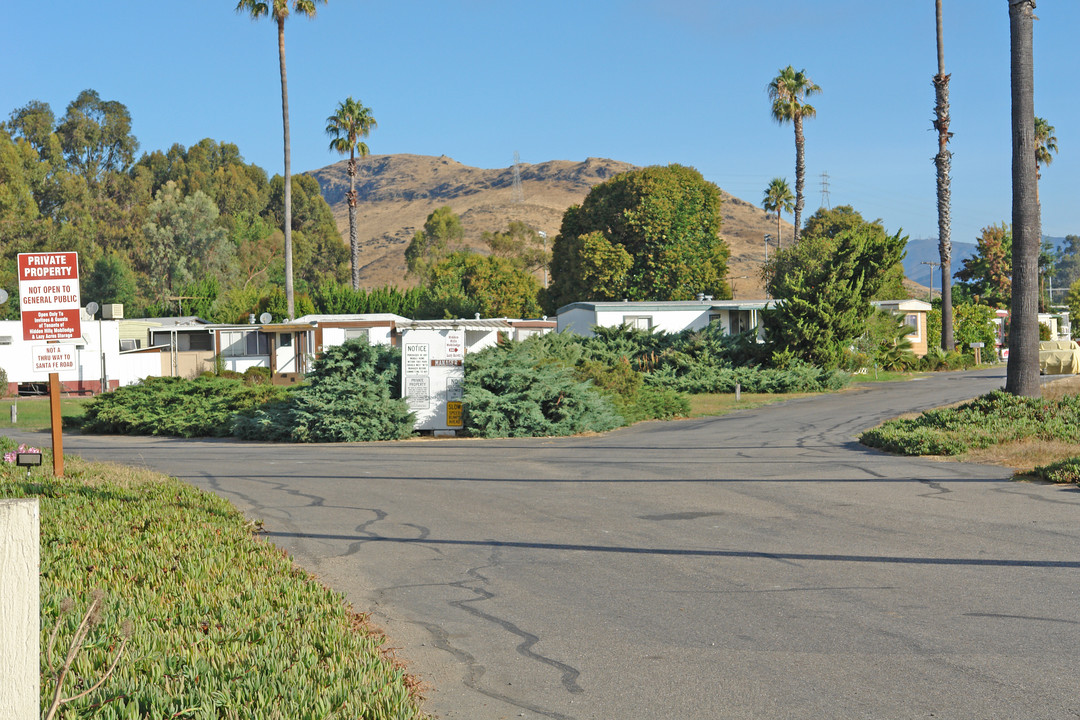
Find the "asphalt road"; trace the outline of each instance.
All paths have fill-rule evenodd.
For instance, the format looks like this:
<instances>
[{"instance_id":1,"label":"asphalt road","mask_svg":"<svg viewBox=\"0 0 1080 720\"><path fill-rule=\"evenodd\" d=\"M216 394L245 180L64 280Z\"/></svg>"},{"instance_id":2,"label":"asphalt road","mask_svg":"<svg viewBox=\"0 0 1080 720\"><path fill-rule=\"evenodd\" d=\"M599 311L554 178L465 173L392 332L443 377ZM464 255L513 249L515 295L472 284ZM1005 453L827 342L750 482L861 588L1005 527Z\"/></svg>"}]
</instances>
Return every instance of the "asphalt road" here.
<instances>
[{"instance_id":1,"label":"asphalt road","mask_svg":"<svg viewBox=\"0 0 1080 720\"><path fill-rule=\"evenodd\" d=\"M1080 664L1080 527L1077 489L1011 482L1002 468L888 456L857 445L856 434L890 416L972 397L1004 383L1004 370L942 375L789 402L717 418L640 425L600 436L533 440L421 440L353 445L281 446L235 442L68 436L66 450L93 458L150 466L227 497L250 516L263 519L270 538L386 629L397 652L428 686L428 711L445 719L552 718L596 719L835 718L1080 718L1077 669Z\"/></svg>"}]
</instances>

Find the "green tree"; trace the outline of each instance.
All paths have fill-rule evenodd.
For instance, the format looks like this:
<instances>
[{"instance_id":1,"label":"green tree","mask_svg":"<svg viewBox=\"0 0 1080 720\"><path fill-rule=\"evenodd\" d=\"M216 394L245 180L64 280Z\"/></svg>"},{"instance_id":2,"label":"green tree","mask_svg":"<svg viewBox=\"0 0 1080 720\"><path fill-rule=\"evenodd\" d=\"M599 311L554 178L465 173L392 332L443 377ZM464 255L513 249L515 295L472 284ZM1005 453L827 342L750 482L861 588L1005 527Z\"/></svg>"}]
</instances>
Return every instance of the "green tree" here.
<instances>
[{"instance_id":1,"label":"green tree","mask_svg":"<svg viewBox=\"0 0 1080 720\"><path fill-rule=\"evenodd\" d=\"M942 0L935 0L937 62L938 72L933 79L935 90L935 118L932 125L938 133L938 152L935 157L941 282L941 337L940 346L947 351L954 349L955 344L953 326L952 295L951 236L951 155L946 146L952 135L950 131L949 88L950 75L945 73L942 10Z\"/></svg>"},{"instance_id":2,"label":"green tree","mask_svg":"<svg viewBox=\"0 0 1080 720\"><path fill-rule=\"evenodd\" d=\"M541 310L537 297L540 287L536 278L514 261L504 257L486 256L466 251L459 251L452 254L432 269L427 286L427 300L418 311L430 317L468 317L476 313L486 317L526 318L540 316Z\"/></svg>"},{"instance_id":3,"label":"green tree","mask_svg":"<svg viewBox=\"0 0 1080 720\"><path fill-rule=\"evenodd\" d=\"M293 237L295 275L305 289L309 289L323 280L328 278L345 280L348 276L348 250L343 243L331 210L324 198L317 180L309 175L303 174L292 177L291 185L292 211L291 218ZM284 178L276 176L270 181L270 197L266 214L276 223L284 223Z\"/></svg>"},{"instance_id":4,"label":"green tree","mask_svg":"<svg viewBox=\"0 0 1080 720\"><path fill-rule=\"evenodd\" d=\"M423 229L416 232L405 252L407 275L419 278L423 284L428 281L432 269L452 253L458 250L464 239L464 232L460 219L449 206L441 206L427 216Z\"/></svg>"},{"instance_id":5,"label":"green tree","mask_svg":"<svg viewBox=\"0 0 1080 720\"><path fill-rule=\"evenodd\" d=\"M1036 174L1036 180L1041 179L1041 167L1051 165L1054 155L1058 152L1057 141L1054 127L1041 117L1034 117L1034 131Z\"/></svg>"},{"instance_id":6,"label":"green tree","mask_svg":"<svg viewBox=\"0 0 1080 720\"><path fill-rule=\"evenodd\" d=\"M286 0L272 0L268 2L257 0L239 0L236 8L236 12L249 14L254 21L266 16L272 16L277 28L277 36L282 100L284 175L284 217L282 225L284 237L286 299L289 319L295 319L291 215L292 211L291 196L292 189L291 178L291 156L284 27L285 21L290 13L290 3ZM314 19L316 13L316 4L326 0L292 0L292 11Z\"/></svg>"},{"instance_id":7,"label":"green tree","mask_svg":"<svg viewBox=\"0 0 1080 720\"><path fill-rule=\"evenodd\" d=\"M104 304L120 303L129 313L136 303L137 291L135 276L129 263L118 253L114 251L101 256L95 261L81 288L82 297L88 301L92 300Z\"/></svg>"},{"instance_id":8,"label":"green tree","mask_svg":"<svg viewBox=\"0 0 1080 720\"><path fill-rule=\"evenodd\" d=\"M1070 313L1070 323L1072 327L1073 338L1080 337L1080 279L1076 279L1072 284L1064 302L1068 305Z\"/></svg>"},{"instance_id":9,"label":"green tree","mask_svg":"<svg viewBox=\"0 0 1080 720\"><path fill-rule=\"evenodd\" d=\"M170 181L157 194L149 209L149 218L144 228L148 245L148 253L144 266L150 279L152 296L160 303L177 294L176 290L180 285L189 284L204 275L211 274L220 276L226 274L234 256L226 231L217 223L218 213L216 205L201 190L184 198L176 184Z\"/></svg>"},{"instance_id":10,"label":"green tree","mask_svg":"<svg viewBox=\"0 0 1080 720\"><path fill-rule=\"evenodd\" d=\"M783 212L791 212L794 208L794 197L786 179L774 177L765 191L762 206L766 212L775 212L777 221L777 245L779 250L782 246L782 235L781 220Z\"/></svg>"},{"instance_id":11,"label":"green tree","mask_svg":"<svg viewBox=\"0 0 1080 720\"><path fill-rule=\"evenodd\" d=\"M339 153L349 155L347 170L350 184L350 188L346 195L348 206L352 286L354 290L359 289L360 277L360 248L357 235L356 218L357 195L355 185L357 171L356 154L363 158L369 154L369 147L360 139L368 136L371 130L378 126L369 109L349 96L346 100L341 102L333 115L327 118L326 133L331 136L330 149Z\"/></svg>"},{"instance_id":12,"label":"green tree","mask_svg":"<svg viewBox=\"0 0 1080 720\"><path fill-rule=\"evenodd\" d=\"M117 101L103 101L95 90L84 90L68 107L56 130L69 166L93 184L101 181L107 172L126 172L132 165L138 142L131 132L131 116L125 105Z\"/></svg>"},{"instance_id":13,"label":"green tree","mask_svg":"<svg viewBox=\"0 0 1080 720\"><path fill-rule=\"evenodd\" d=\"M1012 262L1013 236L1010 226L1004 223L984 227L977 239L977 250L975 255L965 259L960 270L956 272L956 277L964 286L964 296L993 307L1003 308L1008 306L1012 293Z\"/></svg>"},{"instance_id":14,"label":"green tree","mask_svg":"<svg viewBox=\"0 0 1080 720\"><path fill-rule=\"evenodd\" d=\"M775 353L787 353L827 369L840 367L847 347L864 332L866 321L873 311L870 301L879 291L887 276L886 271L902 259L907 238L898 233L892 236L875 232L871 224L840 232L835 238L809 237L779 252L776 266L788 270L772 273L767 286L770 294L780 302L764 314L767 338Z\"/></svg>"},{"instance_id":15,"label":"green tree","mask_svg":"<svg viewBox=\"0 0 1080 720\"><path fill-rule=\"evenodd\" d=\"M1060 287L1066 288L1071 286L1076 280L1080 279L1080 236L1070 234L1065 237L1064 242L1056 252L1053 277L1056 284Z\"/></svg>"},{"instance_id":16,"label":"green tree","mask_svg":"<svg viewBox=\"0 0 1080 720\"><path fill-rule=\"evenodd\" d=\"M503 232L482 232L482 239L489 249L491 256L509 259L527 272L534 272L548 263L548 257L543 236L531 226L521 221L514 220L509 222L507 230Z\"/></svg>"},{"instance_id":17,"label":"green tree","mask_svg":"<svg viewBox=\"0 0 1080 720\"><path fill-rule=\"evenodd\" d=\"M868 223L850 204L832 208L821 208L807 219L799 243L806 243L808 247L802 252L778 256L766 266L764 275L767 284L772 274L792 272L795 268L794 263L800 264L809 262L829 263L836 247L836 239L844 232L858 231L870 234L876 243L884 243L888 235L880 219ZM907 293L903 285L904 273L902 263L898 262L883 270L883 277L876 282L877 289L870 299L875 300L894 300L906 297Z\"/></svg>"},{"instance_id":18,"label":"green tree","mask_svg":"<svg viewBox=\"0 0 1080 720\"><path fill-rule=\"evenodd\" d=\"M650 167L621 174L592 188L581 206L572 206L564 214L560 231L553 244L550 287L545 300L549 314L570 301L625 298L631 300L686 300L700 293L729 298L730 291L726 283L728 248L718 233L722 219L720 189L704 179L696 169L675 165Z\"/></svg>"},{"instance_id":19,"label":"green tree","mask_svg":"<svg viewBox=\"0 0 1080 720\"><path fill-rule=\"evenodd\" d=\"M790 65L785 68L769 83L767 90L769 98L772 102L771 111L774 120L781 124L790 122L794 125L796 152L796 199L794 211L794 242L799 242L801 217L804 205L805 158L803 127L803 119L816 117L816 109L805 102L806 99L821 92L821 88L812 81L804 70L797 71Z\"/></svg>"}]
</instances>

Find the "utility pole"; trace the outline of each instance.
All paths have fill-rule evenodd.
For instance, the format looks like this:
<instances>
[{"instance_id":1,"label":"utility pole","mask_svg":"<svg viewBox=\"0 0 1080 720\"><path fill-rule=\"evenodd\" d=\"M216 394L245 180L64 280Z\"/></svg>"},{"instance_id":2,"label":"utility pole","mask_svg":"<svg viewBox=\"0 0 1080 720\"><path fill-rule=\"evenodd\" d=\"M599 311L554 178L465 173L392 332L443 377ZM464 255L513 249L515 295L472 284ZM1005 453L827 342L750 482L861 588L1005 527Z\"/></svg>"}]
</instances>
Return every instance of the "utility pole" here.
<instances>
[{"instance_id":1,"label":"utility pole","mask_svg":"<svg viewBox=\"0 0 1080 720\"><path fill-rule=\"evenodd\" d=\"M921 264L930 266L931 272L930 271L929 301L933 302L932 301L933 297L933 273L936 268L941 266L941 262L929 261L922 261Z\"/></svg>"}]
</instances>

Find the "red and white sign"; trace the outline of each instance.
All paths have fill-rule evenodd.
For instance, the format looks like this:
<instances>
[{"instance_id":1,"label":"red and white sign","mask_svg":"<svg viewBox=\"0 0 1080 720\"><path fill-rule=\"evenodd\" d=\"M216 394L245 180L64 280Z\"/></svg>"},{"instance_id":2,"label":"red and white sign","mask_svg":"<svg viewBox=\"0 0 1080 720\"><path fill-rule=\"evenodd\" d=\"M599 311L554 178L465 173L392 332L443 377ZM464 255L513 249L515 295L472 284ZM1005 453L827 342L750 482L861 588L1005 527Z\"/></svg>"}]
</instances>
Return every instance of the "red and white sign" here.
<instances>
[{"instance_id":1,"label":"red and white sign","mask_svg":"<svg viewBox=\"0 0 1080 720\"><path fill-rule=\"evenodd\" d=\"M60 252L56 253L19 253L18 258L18 278L24 341L72 340L81 337L81 310L77 252Z\"/></svg>"},{"instance_id":2,"label":"red and white sign","mask_svg":"<svg viewBox=\"0 0 1080 720\"><path fill-rule=\"evenodd\" d=\"M77 366L74 346L70 344L53 344L49 345L32 345L32 352L33 372L41 372L56 373L75 370Z\"/></svg>"}]
</instances>

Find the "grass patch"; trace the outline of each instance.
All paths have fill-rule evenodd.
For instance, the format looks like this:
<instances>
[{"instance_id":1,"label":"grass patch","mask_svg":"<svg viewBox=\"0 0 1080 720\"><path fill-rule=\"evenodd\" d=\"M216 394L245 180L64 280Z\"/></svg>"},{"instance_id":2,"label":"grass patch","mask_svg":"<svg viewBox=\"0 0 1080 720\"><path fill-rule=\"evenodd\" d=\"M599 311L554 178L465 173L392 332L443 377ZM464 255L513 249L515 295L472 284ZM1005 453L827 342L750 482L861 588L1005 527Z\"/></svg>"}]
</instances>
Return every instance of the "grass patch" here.
<instances>
[{"instance_id":1,"label":"grass patch","mask_svg":"<svg viewBox=\"0 0 1080 720\"><path fill-rule=\"evenodd\" d=\"M21 430L34 431L48 430L51 426L49 397L30 397L8 398L0 400L0 430L16 428ZM61 398L61 417L75 419L82 417L85 405L93 399L85 396L78 398ZM11 423L10 405L17 405L17 420L15 424Z\"/></svg>"},{"instance_id":2,"label":"grass patch","mask_svg":"<svg viewBox=\"0 0 1080 720\"><path fill-rule=\"evenodd\" d=\"M59 626L56 656L63 657L94 589L106 592L101 621L91 631L64 684L64 695L74 695L93 684L104 674L120 640L122 625L130 638L116 670L101 689L61 707L58 718L228 718L321 720L325 718L422 719L414 683L389 656L382 636L347 606L342 596L322 586L280 550L256 537L255 528L224 499L149 471L91 463L70 456L64 479L51 476L49 457L28 481L22 469L0 462L0 497L39 497L41 514L41 643L46 649L53 628ZM42 659L42 708L48 707L54 687L47 658ZM1 438L2 450L14 447L8 438Z\"/></svg>"},{"instance_id":3,"label":"grass patch","mask_svg":"<svg viewBox=\"0 0 1080 720\"><path fill-rule=\"evenodd\" d=\"M869 446L905 455L941 455L972 462L995 464L1011 468L1024 475L1054 482L1080 482L1080 458L1076 455L1080 440L1080 378L1068 378L1044 385L1042 398L1020 398L997 391L965 403L891 420L862 434L860 441Z\"/></svg>"},{"instance_id":4,"label":"grass patch","mask_svg":"<svg viewBox=\"0 0 1080 720\"><path fill-rule=\"evenodd\" d=\"M788 394L742 393L739 402L735 398L735 394L697 394L689 396L690 408L689 417L715 416L724 415L737 410L751 409L779 402L795 399L809 397L821 393L792 393Z\"/></svg>"}]
</instances>

